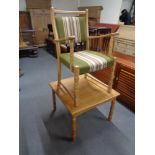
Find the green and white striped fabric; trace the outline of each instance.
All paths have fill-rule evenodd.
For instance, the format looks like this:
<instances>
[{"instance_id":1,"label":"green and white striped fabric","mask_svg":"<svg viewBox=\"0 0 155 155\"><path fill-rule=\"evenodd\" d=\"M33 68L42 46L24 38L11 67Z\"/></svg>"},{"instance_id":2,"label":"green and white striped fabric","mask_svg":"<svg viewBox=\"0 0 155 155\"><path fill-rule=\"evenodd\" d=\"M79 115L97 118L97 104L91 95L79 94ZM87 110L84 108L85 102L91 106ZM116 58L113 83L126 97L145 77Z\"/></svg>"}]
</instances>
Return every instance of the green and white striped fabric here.
<instances>
[{"instance_id":1,"label":"green and white striped fabric","mask_svg":"<svg viewBox=\"0 0 155 155\"><path fill-rule=\"evenodd\" d=\"M75 36L75 41L76 43L81 42L87 41L86 40L86 17L60 17L58 16L54 19L56 19L56 25L58 33L59 38L67 38L71 36Z\"/></svg>"},{"instance_id":2,"label":"green and white striped fabric","mask_svg":"<svg viewBox=\"0 0 155 155\"><path fill-rule=\"evenodd\" d=\"M82 51L74 53L74 65L76 65L80 67L80 74L88 73L93 72L100 70L104 68L111 67L113 65L114 61L114 59L113 58L98 52L91 51L85 50L86 51ZM70 53L63 53L65 54L61 54L60 59L63 64L65 64L69 69L70 65Z\"/></svg>"}]
</instances>

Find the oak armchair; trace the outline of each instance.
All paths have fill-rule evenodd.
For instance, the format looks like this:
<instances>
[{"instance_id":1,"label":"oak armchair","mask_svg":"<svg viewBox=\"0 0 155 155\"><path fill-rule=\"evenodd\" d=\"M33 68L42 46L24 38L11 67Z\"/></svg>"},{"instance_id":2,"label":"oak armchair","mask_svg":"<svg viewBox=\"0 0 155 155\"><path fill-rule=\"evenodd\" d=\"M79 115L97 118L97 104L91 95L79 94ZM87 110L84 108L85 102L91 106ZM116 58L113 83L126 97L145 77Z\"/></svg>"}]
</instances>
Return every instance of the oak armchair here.
<instances>
[{"instance_id":1,"label":"oak armchair","mask_svg":"<svg viewBox=\"0 0 155 155\"><path fill-rule=\"evenodd\" d=\"M112 67L111 77L108 85L107 86L107 91L110 93L112 89L113 80L114 76L114 72L116 63L116 59L112 57L113 41L114 36L118 34L114 33L108 34L105 35L95 36L89 36L88 27L88 10L84 11L72 11L56 10L53 8L51 8L51 18L53 29L57 55L58 77L57 89L59 90L62 86L68 92L74 101L74 106L77 107L79 102L77 101L79 100L78 96L79 79L79 75L84 74L86 79L89 74L86 73L89 73L94 72L98 70L101 70L108 67ZM70 93L65 87L61 81L61 63L62 63L69 68L72 73L73 71L74 77L74 93ZM107 40L109 40L105 45L104 51L101 52L91 51L89 47L90 42L88 42L92 39L96 39L103 38L110 38ZM82 43L82 42L86 44L86 50L82 51L74 52L74 43ZM70 48L70 52L68 53L61 53L61 47L60 49L61 44L69 44ZM56 14L60 14L60 15L64 14L66 16L56 16ZM75 16L70 16L70 15L74 15Z\"/></svg>"}]
</instances>

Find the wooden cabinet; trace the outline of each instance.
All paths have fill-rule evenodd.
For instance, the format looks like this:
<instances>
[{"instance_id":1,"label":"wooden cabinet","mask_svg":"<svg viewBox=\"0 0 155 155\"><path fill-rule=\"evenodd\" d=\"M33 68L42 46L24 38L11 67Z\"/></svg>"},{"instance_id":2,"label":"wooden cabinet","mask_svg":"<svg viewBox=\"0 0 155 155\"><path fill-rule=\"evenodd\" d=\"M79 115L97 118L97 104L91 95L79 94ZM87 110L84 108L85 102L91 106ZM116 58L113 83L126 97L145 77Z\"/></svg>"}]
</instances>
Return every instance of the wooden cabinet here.
<instances>
[{"instance_id":1,"label":"wooden cabinet","mask_svg":"<svg viewBox=\"0 0 155 155\"><path fill-rule=\"evenodd\" d=\"M129 108L134 111L135 111L135 72L134 68L130 68L120 63L117 63L116 73L114 83L114 89L118 91L121 95L118 97L118 101L119 100L123 103Z\"/></svg>"},{"instance_id":2,"label":"wooden cabinet","mask_svg":"<svg viewBox=\"0 0 155 155\"><path fill-rule=\"evenodd\" d=\"M39 46L44 46L45 44L45 40L48 36L48 29L47 25L51 23L50 18L50 10L46 9L29 9L30 14L31 18L31 21L33 29L36 31L36 44Z\"/></svg>"},{"instance_id":3,"label":"wooden cabinet","mask_svg":"<svg viewBox=\"0 0 155 155\"><path fill-rule=\"evenodd\" d=\"M29 12L25 11L19 11L19 25L21 30L30 29L32 29L31 21Z\"/></svg>"}]
</instances>

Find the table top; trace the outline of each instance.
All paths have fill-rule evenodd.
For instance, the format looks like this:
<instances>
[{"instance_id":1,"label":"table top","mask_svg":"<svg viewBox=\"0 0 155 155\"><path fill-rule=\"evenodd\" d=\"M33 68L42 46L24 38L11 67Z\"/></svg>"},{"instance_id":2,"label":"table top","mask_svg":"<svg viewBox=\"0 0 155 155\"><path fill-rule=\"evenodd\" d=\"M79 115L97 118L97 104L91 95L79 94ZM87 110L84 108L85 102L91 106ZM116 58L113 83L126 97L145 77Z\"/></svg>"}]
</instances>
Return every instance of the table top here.
<instances>
[{"instance_id":1,"label":"table top","mask_svg":"<svg viewBox=\"0 0 155 155\"><path fill-rule=\"evenodd\" d=\"M66 91L63 87L58 91L57 88L57 81L51 82L49 85L54 91L60 99L62 102L67 108L72 115L76 116L80 115L85 112L89 110L94 108L99 105L107 102L110 101L120 95L119 94L117 91L116 91L112 89L111 93L108 93L107 91L107 87L101 82L92 76L89 73L87 78L84 77L84 75L80 75L79 80L80 78L79 85L79 97L78 106L76 107L74 107L74 102L72 98ZM74 91L74 81L73 77L65 79L64 79L61 81L63 84L71 94L73 97Z\"/></svg>"}]
</instances>

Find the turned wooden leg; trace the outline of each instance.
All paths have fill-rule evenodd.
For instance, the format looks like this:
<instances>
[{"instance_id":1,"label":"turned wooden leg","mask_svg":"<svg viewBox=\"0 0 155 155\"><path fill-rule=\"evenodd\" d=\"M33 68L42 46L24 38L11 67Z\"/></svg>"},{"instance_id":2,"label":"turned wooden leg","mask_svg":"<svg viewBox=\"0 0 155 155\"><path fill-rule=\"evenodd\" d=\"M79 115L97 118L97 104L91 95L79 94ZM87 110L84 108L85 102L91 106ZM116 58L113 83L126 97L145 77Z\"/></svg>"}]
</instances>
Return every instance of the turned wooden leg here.
<instances>
[{"instance_id":1,"label":"turned wooden leg","mask_svg":"<svg viewBox=\"0 0 155 155\"><path fill-rule=\"evenodd\" d=\"M74 106L77 107L78 106L78 102L79 90L79 68L80 67L76 66L74 68Z\"/></svg>"},{"instance_id":2,"label":"turned wooden leg","mask_svg":"<svg viewBox=\"0 0 155 155\"><path fill-rule=\"evenodd\" d=\"M111 73L110 80L108 86L108 93L111 93L113 82L115 72L116 64L116 58L114 56L114 62Z\"/></svg>"},{"instance_id":3,"label":"turned wooden leg","mask_svg":"<svg viewBox=\"0 0 155 155\"><path fill-rule=\"evenodd\" d=\"M53 111L56 111L56 96L54 90L52 88L52 97L53 107Z\"/></svg>"},{"instance_id":4,"label":"turned wooden leg","mask_svg":"<svg viewBox=\"0 0 155 155\"><path fill-rule=\"evenodd\" d=\"M61 63L60 59L61 51L60 46L60 42L57 41L56 44L57 58L57 66L58 74L57 72L58 80L58 89L59 91L61 80Z\"/></svg>"},{"instance_id":5,"label":"turned wooden leg","mask_svg":"<svg viewBox=\"0 0 155 155\"><path fill-rule=\"evenodd\" d=\"M109 113L108 120L109 121L111 122L114 109L116 101L116 99L114 99L111 101L111 105Z\"/></svg>"},{"instance_id":6,"label":"turned wooden leg","mask_svg":"<svg viewBox=\"0 0 155 155\"><path fill-rule=\"evenodd\" d=\"M75 142L76 138L76 117L72 116L72 141Z\"/></svg>"}]
</instances>

